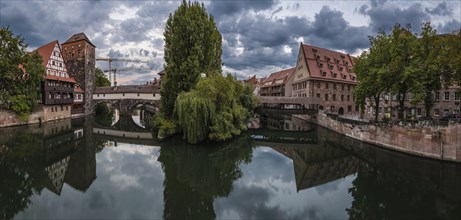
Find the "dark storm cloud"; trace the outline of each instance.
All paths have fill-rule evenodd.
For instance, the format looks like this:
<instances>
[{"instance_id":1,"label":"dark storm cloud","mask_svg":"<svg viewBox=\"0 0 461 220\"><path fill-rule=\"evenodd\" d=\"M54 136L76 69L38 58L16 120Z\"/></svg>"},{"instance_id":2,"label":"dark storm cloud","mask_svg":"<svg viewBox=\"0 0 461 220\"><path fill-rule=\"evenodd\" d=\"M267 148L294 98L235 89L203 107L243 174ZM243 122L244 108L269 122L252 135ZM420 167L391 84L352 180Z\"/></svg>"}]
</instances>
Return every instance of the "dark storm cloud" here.
<instances>
[{"instance_id":1,"label":"dark storm cloud","mask_svg":"<svg viewBox=\"0 0 461 220\"><path fill-rule=\"evenodd\" d=\"M57 5L56 2L40 1L27 1L27 3L23 1L0 1L0 20L2 26L9 26L15 34L21 34L30 45L32 47L37 47L56 39L62 42L66 40L73 34L83 32L91 32L101 29L101 22L108 19L108 15L114 6L112 2L105 1L103 2L90 2L82 1L60 2ZM52 14L50 9L53 9Z\"/></svg>"},{"instance_id":2,"label":"dark storm cloud","mask_svg":"<svg viewBox=\"0 0 461 220\"><path fill-rule=\"evenodd\" d=\"M312 28L309 32L308 41L307 43L313 44L317 46L340 50L344 50L349 53L354 53L357 49L369 47L367 36L369 35L369 28L364 26L358 27L351 26L344 18L342 12L330 9L328 6L324 6L319 13L316 13Z\"/></svg>"},{"instance_id":3,"label":"dark storm cloud","mask_svg":"<svg viewBox=\"0 0 461 220\"><path fill-rule=\"evenodd\" d=\"M370 20L370 29L374 32L382 31L389 32L397 22L403 26L410 24L415 31L419 33L421 23L426 22L431 20L429 14L426 13L420 3L415 3L407 8L403 8L392 5L381 3L382 2L377 3L372 1L372 5L369 9L367 6L362 6L358 11L364 15L369 16Z\"/></svg>"},{"instance_id":4,"label":"dark storm cloud","mask_svg":"<svg viewBox=\"0 0 461 220\"><path fill-rule=\"evenodd\" d=\"M275 0L245 0L247 1L239 0L228 0L224 1L218 0L212 0L207 6L208 12L215 17L219 17L227 15L234 15L244 11L252 10L256 11L260 11L270 9L277 3Z\"/></svg>"},{"instance_id":5,"label":"dark storm cloud","mask_svg":"<svg viewBox=\"0 0 461 220\"><path fill-rule=\"evenodd\" d=\"M436 7L432 9L426 8L425 9L426 12L432 15L443 16L449 16L453 14L453 8L450 8L447 3L448 2L440 2Z\"/></svg>"}]
</instances>

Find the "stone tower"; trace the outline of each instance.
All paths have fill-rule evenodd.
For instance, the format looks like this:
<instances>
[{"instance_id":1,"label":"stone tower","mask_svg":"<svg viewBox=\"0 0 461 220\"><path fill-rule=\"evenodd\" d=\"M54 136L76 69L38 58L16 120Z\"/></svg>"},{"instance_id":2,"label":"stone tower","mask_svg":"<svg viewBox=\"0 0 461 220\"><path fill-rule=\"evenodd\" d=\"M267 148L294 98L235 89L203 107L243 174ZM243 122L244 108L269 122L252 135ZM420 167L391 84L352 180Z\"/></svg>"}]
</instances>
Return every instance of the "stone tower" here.
<instances>
[{"instance_id":1,"label":"stone tower","mask_svg":"<svg viewBox=\"0 0 461 220\"><path fill-rule=\"evenodd\" d=\"M92 109L91 105L92 101L92 97L95 86L95 46L87 37L84 33L78 33L70 37L67 41L62 44L62 53L67 69L68 74L73 77L85 92L84 97L83 105L85 114L89 114L92 113Z\"/></svg>"}]
</instances>

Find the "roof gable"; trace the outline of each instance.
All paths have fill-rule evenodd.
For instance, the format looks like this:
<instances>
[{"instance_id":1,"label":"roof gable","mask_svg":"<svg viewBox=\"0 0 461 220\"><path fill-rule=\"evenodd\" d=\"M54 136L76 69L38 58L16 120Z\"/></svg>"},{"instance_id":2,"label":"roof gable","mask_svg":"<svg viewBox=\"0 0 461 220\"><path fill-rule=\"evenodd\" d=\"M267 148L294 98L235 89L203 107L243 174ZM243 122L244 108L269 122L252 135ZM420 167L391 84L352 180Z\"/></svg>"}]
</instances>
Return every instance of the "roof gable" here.
<instances>
[{"instance_id":1,"label":"roof gable","mask_svg":"<svg viewBox=\"0 0 461 220\"><path fill-rule=\"evenodd\" d=\"M290 75L294 73L295 67L294 67L287 69L272 73L271 75L264 80L263 79L263 84L269 84L270 81L270 84L278 84L277 81L283 80L283 83L285 83L288 79Z\"/></svg>"},{"instance_id":2,"label":"roof gable","mask_svg":"<svg viewBox=\"0 0 461 220\"><path fill-rule=\"evenodd\" d=\"M58 42L57 40L56 40L40 47L33 51L34 52L38 52L39 54L42 58L43 59L42 64L45 68L47 64L55 47Z\"/></svg>"}]
</instances>

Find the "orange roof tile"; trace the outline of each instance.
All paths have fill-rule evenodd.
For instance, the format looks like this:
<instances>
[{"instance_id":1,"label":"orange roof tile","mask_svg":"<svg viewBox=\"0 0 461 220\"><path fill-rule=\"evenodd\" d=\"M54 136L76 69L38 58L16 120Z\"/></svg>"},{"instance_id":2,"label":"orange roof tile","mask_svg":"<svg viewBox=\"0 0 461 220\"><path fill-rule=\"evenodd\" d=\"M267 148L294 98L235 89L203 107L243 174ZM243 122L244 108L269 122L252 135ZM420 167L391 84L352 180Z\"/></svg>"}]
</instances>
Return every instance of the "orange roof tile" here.
<instances>
[{"instance_id":1,"label":"orange roof tile","mask_svg":"<svg viewBox=\"0 0 461 220\"><path fill-rule=\"evenodd\" d=\"M285 83L288 78L289 78L290 74L293 74L295 69L295 67L294 67L287 69L283 70L273 73L268 77L262 81L263 85L268 82L272 82L273 85L277 80L283 79L283 83Z\"/></svg>"},{"instance_id":2,"label":"orange roof tile","mask_svg":"<svg viewBox=\"0 0 461 220\"><path fill-rule=\"evenodd\" d=\"M76 83L75 79L73 78L69 78L61 77L53 75L48 75L48 73L45 77L45 79L54 80L68 82L72 83Z\"/></svg>"},{"instance_id":3,"label":"orange roof tile","mask_svg":"<svg viewBox=\"0 0 461 220\"><path fill-rule=\"evenodd\" d=\"M38 52L39 54L43 59L43 60L42 64L45 68L47 64L49 59L50 58L55 46L58 42L59 41L55 40L45 45L40 47L33 51L34 52Z\"/></svg>"},{"instance_id":4,"label":"orange roof tile","mask_svg":"<svg viewBox=\"0 0 461 220\"><path fill-rule=\"evenodd\" d=\"M301 44L308 68L310 73L310 77L316 79L320 79L332 81L345 82L353 84L357 84L356 78L356 74L352 72L353 67L355 59L355 57L352 57L348 54L343 53L327 49L309 45Z\"/></svg>"}]
</instances>

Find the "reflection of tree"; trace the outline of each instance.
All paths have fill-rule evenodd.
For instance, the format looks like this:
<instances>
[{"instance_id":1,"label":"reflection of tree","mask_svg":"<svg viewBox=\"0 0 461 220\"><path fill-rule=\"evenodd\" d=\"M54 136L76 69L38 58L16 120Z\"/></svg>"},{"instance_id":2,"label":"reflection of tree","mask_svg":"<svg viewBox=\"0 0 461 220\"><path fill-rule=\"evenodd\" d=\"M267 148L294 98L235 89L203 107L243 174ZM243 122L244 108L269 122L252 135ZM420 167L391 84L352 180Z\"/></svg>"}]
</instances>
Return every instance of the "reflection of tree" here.
<instances>
[{"instance_id":1,"label":"reflection of tree","mask_svg":"<svg viewBox=\"0 0 461 220\"><path fill-rule=\"evenodd\" d=\"M40 193L44 187L39 182L39 175L36 174L40 173L37 165L40 163L39 150L41 149L43 136L37 134L21 133L22 134L17 134L4 145L10 149L3 154L0 154L0 172L1 176L0 185L0 219L12 219L18 212L27 208L30 203L30 197L35 193Z\"/></svg>"},{"instance_id":2,"label":"reflection of tree","mask_svg":"<svg viewBox=\"0 0 461 220\"><path fill-rule=\"evenodd\" d=\"M162 146L159 160L162 164L165 175L164 188L164 219L212 219L216 217L214 211L213 202L215 198L227 196L232 190L232 183L242 176L239 166L242 162L247 163L251 161L252 149L246 135L228 143L222 147L187 145L182 141L175 138L171 139Z\"/></svg>"},{"instance_id":3,"label":"reflection of tree","mask_svg":"<svg viewBox=\"0 0 461 220\"><path fill-rule=\"evenodd\" d=\"M356 179L352 182L352 186L349 190L354 200L351 206L347 211L351 219L453 219L459 217L459 201L449 201L437 194L437 187L427 183L420 179L417 180L402 176L396 175L392 172L373 168L364 163L357 174ZM452 216L446 216L449 214L456 214Z\"/></svg>"}]
</instances>

